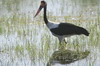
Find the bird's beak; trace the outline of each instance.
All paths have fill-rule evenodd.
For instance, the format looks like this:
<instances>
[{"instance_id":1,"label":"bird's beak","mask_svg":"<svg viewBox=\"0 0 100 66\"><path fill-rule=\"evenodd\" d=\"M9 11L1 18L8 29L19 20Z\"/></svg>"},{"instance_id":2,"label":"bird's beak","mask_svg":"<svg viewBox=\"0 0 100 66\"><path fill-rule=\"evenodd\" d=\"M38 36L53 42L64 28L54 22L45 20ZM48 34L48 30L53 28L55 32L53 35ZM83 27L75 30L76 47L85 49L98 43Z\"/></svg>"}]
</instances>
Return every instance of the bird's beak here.
<instances>
[{"instance_id":1,"label":"bird's beak","mask_svg":"<svg viewBox=\"0 0 100 66\"><path fill-rule=\"evenodd\" d=\"M43 7L41 6L40 6L37 12L34 17L35 17L39 14Z\"/></svg>"}]
</instances>

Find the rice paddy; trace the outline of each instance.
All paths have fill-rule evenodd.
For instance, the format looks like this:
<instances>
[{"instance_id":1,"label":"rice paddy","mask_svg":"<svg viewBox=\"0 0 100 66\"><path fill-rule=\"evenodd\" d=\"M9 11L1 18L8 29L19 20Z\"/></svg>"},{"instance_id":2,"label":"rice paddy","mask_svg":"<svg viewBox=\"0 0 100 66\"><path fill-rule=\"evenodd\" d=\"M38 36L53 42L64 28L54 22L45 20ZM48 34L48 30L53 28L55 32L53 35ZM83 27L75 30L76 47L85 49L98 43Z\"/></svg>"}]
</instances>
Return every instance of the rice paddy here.
<instances>
[{"instance_id":1,"label":"rice paddy","mask_svg":"<svg viewBox=\"0 0 100 66\"><path fill-rule=\"evenodd\" d=\"M53 54L59 49L59 42L57 38L52 35L44 23L43 18L43 12L40 13L38 17L34 18L33 17L36 12L37 8L39 7L40 1L34 0L0 0L0 66L47 66L47 65ZM68 50L73 53L80 52L80 51L85 52L86 50L89 51L90 54L83 59L79 59L73 63L67 64L54 63L56 64L51 63L50 65L53 66L100 66L100 9L99 0L83 0L77 0L73 1L65 0L46 0L48 4L48 9L47 11L48 19L52 21L59 22L67 22L83 27L87 29L90 33L89 37L83 36L85 35L78 36L74 36L70 37L66 40L67 42L67 44L63 44L64 47L66 45L67 50L66 51ZM53 56L54 57L59 57L57 56Z\"/></svg>"}]
</instances>

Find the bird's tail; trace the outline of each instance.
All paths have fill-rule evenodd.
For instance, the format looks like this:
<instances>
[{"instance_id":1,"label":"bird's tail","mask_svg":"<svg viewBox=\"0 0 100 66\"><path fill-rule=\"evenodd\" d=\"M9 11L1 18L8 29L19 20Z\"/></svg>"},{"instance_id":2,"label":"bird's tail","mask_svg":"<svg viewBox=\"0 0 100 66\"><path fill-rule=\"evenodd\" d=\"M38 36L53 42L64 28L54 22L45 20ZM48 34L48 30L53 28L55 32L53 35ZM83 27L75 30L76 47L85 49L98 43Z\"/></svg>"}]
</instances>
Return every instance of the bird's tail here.
<instances>
[{"instance_id":1,"label":"bird's tail","mask_svg":"<svg viewBox=\"0 0 100 66\"><path fill-rule=\"evenodd\" d=\"M85 29L81 27L79 29L79 32L80 30L79 34L83 34L87 36L89 36L89 32Z\"/></svg>"},{"instance_id":2,"label":"bird's tail","mask_svg":"<svg viewBox=\"0 0 100 66\"><path fill-rule=\"evenodd\" d=\"M84 35L89 36L89 33L86 29L82 28L81 28Z\"/></svg>"}]
</instances>

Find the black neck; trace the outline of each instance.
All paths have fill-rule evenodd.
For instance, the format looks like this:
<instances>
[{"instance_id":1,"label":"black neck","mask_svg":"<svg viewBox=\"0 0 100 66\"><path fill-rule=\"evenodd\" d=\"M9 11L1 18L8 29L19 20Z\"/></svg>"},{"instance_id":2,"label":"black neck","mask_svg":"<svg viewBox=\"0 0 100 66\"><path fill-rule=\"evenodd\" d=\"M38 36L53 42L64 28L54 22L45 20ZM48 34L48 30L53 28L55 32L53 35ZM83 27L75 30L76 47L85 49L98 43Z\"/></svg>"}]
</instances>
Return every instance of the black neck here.
<instances>
[{"instance_id":1,"label":"black neck","mask_svg":"<svg viewBox=\"0 0 100 66\"><path fill-rule=\"evenodd\" d=\"M48 22L48 18L47 20L46 12L47 6L45 6L44 9L44 20L47 25Z\"/></svg>"}]
</instances>

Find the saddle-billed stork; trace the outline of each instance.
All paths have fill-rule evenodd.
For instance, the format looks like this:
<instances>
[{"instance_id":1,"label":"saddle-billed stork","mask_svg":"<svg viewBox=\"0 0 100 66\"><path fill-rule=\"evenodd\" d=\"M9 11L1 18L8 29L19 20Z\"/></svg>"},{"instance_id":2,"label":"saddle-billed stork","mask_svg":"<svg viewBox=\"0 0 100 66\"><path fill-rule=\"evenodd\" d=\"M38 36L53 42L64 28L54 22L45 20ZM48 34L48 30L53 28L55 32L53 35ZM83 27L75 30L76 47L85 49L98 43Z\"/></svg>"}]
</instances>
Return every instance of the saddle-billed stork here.
<instances>
[{"instance_id":1,"label":"saddle-billed stork","mask_svg":"<svg viewBox=\"0 0 100 66\"><path fill-rule=\"evenodd\" d=\"M53 35L57 37L58 37L60 43L66 39L64 38L74 35L79 35L83 34L87 36L89 36L89 32L85 29L81 27L68 23L62 23L56 24L49 21L48 21L46 13L47 5L48 4L44 1L41 1L40 7L39 8L37 12L34 17L36 17L42 9L43 7L44 9L44 21L47 26L50 30Z\"/></svg>"}]
</instances>

